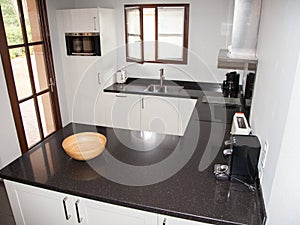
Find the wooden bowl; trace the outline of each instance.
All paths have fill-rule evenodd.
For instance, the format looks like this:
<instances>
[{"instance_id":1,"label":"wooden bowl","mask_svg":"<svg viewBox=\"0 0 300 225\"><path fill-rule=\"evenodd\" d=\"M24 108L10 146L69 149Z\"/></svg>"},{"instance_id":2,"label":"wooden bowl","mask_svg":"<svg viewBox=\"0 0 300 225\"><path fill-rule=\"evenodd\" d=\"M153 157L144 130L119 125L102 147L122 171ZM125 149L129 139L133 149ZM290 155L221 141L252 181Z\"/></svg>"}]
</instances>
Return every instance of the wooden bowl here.
<instances>
[{"instance_id":1,"label":"wooden bowl","mask_svg":"<svg viewBox=\"0 0 300 225\"><path fill-rule=\"evenodd\" d=\"M84 132L80 133L74 134L64 139L63 143L62 141L62 146L64 150L71 158L82 161L85 160L89 160L94 158L101 154L104 150L105 149L106 141L107 141L105 136L99 133L93 132Z\"/></svg>"}]
</instances>

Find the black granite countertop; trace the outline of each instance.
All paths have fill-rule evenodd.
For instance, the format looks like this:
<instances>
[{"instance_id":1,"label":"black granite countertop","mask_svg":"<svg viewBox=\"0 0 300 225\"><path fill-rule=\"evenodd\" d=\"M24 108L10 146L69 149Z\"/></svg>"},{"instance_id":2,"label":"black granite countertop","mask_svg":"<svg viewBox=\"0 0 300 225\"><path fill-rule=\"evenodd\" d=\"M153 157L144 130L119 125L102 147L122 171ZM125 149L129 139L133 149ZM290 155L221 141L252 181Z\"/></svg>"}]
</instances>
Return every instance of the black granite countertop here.
<instances>
[{"instance_id":1,"label":"black granite countertop","mask_svg":"<svg viewBox=\"0 0 300 225\"><path fill-rule=\"evenodd\" d=\"M105 92L114 92L121 93L138 94L149 95L166 96L171 97L190 98L197 99L204 94L206 95L217 96L223 97L221 86L221 84L217 83L192 82L186 81L164 80L164 85L169 86L181 86L183 89L178 92L165 93L157 92L148 92L144 90L151 84L159 85L161 80L150 79L132 78L128 78L125 84L118 84L116 83L104 89Z\"/></svg>"},{"instance_id":2,"label":"black granite countertop","mask_svg":"<svg viewBox=\"0 0 300 225\"><path fill-rule=\"evenodd\" d=\"M72 123L50 136L44 141L0 171L1 178L52 190L119 205L152 212L198 221L216 224L249 224L253 225L264 224L265 216L264 204L259 184L256 184L256 190L252 193L243 184L216 180L213 174L213 164L218 163L225 163L222 155L223 141L229 137L229 124L219 122L205 121L200 119L195 109L185 133L183 137L154 133L117 129ZM108 140L105 151L98 157L85 163L71 159L66 155L61 146L63 139L72 134L85 131L96 131L105 135Z\"/></svg>"}]
</instances>

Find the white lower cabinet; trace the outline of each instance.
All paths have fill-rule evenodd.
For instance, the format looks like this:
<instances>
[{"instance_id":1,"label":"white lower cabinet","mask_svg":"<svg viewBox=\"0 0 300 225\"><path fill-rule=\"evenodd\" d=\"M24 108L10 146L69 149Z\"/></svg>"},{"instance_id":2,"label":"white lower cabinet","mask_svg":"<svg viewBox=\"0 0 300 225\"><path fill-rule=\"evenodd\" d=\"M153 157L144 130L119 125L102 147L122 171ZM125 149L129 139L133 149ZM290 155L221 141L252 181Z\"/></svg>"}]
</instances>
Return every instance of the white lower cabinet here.
<instances>
[{"instance_id":1,"label":"white lower cabinet","mask_svg":"<svg viewBox=\"0 0 300 225\"><path fill-rule=\"evenodd\" d=\"M5 185L15 220L17 225L63 225L68 224L93 225L97 225L101 224L106 225L157 225L157 214L114 205L100 202L57 192L9 181L5 180Z\"/></svg>"},{"instance_id":2,"label":"white lower cabinet","mask_svg":"<svg viewBox=\"0 0 300 225\"><path fill-rule=\"evenodd\" d=\"M141 115L141 130L169 134L178 135L179 131L179 126L178 122L179 116L179 99L177 98L166 97L152 96L142 96Z\"/></svg>"},{"instance_id":3,"label":"white lower cabinet","mask_svg":"<svg viewBox=\"0 0 300 225\"><path fill-rule=\"evenodd\" d=\"M97 225L101 224L102 225L201 225L208 224L169 216L167 216L115 205L101 202L58 192L48 190L32 186L6 180L4 181L15 220L17 225Z\"/></svg>"},{"instance_id":4,"label":"white lower cabinet","mask_svg":"<svg viewBox=\"0 0 300 225\"><path fill-rule=\"evenodd\" d=\"M210 225L207 223L199 222L183 219L169 216L159 215L158 216L158 225Z\"/></svg>"},{"instance_id":5,"label":"white lower cabinet","mask_svg":"<svg viewBox=\"0 0 300 225\"><path fill-rule=\"evenodd\" d=\"M150 95L141 95L118 93L103 92L101 96L101 102L97 102L95 115L99 117L95 119L97 125L104 125L96 120L103 121L103 112L105 112L106 121L105 126L111 127L128 129L133 130L137 130L148 131L167 134L178 135L183 136L189 121L196 103L197 99L189 99L169 97L165 97Z\"/></svg>"}]
</instances>

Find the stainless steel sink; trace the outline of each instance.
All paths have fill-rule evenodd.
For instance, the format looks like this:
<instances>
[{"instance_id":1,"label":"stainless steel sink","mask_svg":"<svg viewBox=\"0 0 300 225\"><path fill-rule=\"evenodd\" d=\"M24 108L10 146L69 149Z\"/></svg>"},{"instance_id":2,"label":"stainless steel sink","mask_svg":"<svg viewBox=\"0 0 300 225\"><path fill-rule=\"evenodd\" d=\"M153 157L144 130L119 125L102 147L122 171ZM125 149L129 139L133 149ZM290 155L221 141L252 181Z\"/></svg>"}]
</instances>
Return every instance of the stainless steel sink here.
<instances>
[{"instance_id":1,"label":"stainless steel sink","mask_svg":"<svg viewBox=\"0 0 300 225\"><path fill-rule=\"evenodd\" d=\"M161 93L176 93L180 92L183 88L183 86L163 85L163 86L153 84L149 85L144 91L146 92Z\"/></svg>"}]
</instances>

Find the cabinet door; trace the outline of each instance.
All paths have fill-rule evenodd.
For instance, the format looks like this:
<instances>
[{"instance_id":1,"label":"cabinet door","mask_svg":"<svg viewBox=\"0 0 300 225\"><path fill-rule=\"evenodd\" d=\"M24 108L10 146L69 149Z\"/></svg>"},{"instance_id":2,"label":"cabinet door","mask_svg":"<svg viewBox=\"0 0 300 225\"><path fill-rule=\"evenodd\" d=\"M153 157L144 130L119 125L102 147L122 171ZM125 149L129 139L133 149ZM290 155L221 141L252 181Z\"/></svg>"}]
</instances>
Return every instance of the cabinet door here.
<instances>
[{"instance_id":1,"label":"cabinet door","mask_svg":"<svg viewBox=\"0 0 300 225\"><path fill-rule=\"evenodd\" d=\"M179 117L178 121L179 125L179 135L183 136L184 134L191 117L193 111L195 107L197 100L195 99L186 99L183 98L179 99Z\"/></svg>"},{"instance_id":2,"label":"cabinet door","mask_svg":"<svg viewBox=\"0 0 300 225\"><path fill-rule=\"evenodd\" d=\"M65 33L66 32L99 32L99 18L98 9L96 8L90 8L88 9L76 9L64 10L63 14L64 20Z\"/></svg>"},{"instance_id":3,"label":"cabinet door","mask_svg":"<svg viewBox=\"0 0 300 225\"><path fill-rule=\"evenodd\" d=\"M158 225L210 225L207 223L199 222L183 219L174 217L159 215L158 218Z\"/></svg>"},{"instance_id":4,"label":"cabinet door","mask_svg":"<svg viewBox=\"0 0 300 225\"><path fill-rule=\"evenodd\" d=\"M17 225L38 225L71 224L75 224L75 216L73 212L72 213L73 207L72 199L68 196L64 194L50 191L43 189L30 186L8 181L5 181L5 185L15 220ZM66 211L69 217L67 220L66 216L63 201L65 201Z\"/></svg>"},{"instance_id":5,"label":"cabinet door","mask_svg":"<svg viewBox=\"0 0 300 225\"><path fill-rule=\"evenodd\" d=\"M84 225L98 225L100 224L107 225L157 225L157 214L147 212L119 206L114 205L100 202L92 200L84 199L81 204L81 208L84 208L86 218L83 217L82 223L86 219Z\"/></svg>"},{"instance_id":6,"label":"cabinet door","mask_svg":"<svg viewBox=\"0 0 300 225\"><path fill-rule=\"evenodd\" d=\"M179 102L178 98L163 97L155 96L142 96L141 113L141 130L161 133L178 135L178 121L179 115L178 106Z\"/></svg>"},{"instance_id":7,"label":"cabinet door","mask_svg":"<svg viewBox=\"0 0 300 225\"><path fill-rule=\"evenodd\" d=\"M105 100L106 120L107 126L126 129L135 130L140 130L140 106L141 102L140 99L140 95L123 94L109 93L105 93Z\"/></svg>"}]
</instances>

